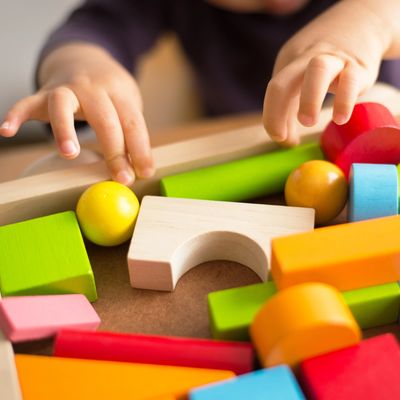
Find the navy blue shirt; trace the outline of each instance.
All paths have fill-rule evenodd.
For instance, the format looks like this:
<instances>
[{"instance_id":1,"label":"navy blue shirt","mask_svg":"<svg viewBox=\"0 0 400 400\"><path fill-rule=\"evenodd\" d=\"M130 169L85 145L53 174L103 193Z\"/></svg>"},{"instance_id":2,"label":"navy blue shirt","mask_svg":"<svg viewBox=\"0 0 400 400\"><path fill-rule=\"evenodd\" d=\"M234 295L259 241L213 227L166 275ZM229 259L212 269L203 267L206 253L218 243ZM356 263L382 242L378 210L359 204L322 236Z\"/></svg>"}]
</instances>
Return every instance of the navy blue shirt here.
<instances>
[{"instance_id":1,"label":"navy blue shirt","mask_svg":"<svg viewBox=\"0 0 400 400\"><path fill-rule=\"evenodd\" d=\"M41 54L41 58L54 48L64 43L72 41L85 41L97 44L105 48L122 64L130 71L134 71L138 57L151 48L162 33L173 31L176 34L195 72L206 111L211 115L217 115L249 111L261 110L266 86L271 76L276 56L283 44L302 27L337 1L333 0L312 0L305 8L294 14L282 17L261 13L242 14L228 11L214 6L203 0L87 0L84 4L74 11L69 17L49 38ZM381 80L400 87L400 60L383 62L380 75Z\"/></svg>"}]
</instances>

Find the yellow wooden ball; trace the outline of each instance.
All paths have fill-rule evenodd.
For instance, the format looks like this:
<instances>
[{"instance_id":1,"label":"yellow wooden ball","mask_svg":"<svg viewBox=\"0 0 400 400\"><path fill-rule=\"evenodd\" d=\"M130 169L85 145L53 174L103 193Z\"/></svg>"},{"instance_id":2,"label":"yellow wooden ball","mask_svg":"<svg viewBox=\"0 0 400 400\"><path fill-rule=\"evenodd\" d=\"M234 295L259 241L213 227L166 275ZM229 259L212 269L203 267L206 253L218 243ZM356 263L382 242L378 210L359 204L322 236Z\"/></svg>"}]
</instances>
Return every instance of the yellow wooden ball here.
<instances>
[{"instance_id":1,"label":"yellow wooden ball","mask_svg":"<svg viewBox=\"0 0 400 400\"><path fill-rule=\"evenodd\" d=\"M332 220L341 212L345 205L347 200L348 186L347 181L341 169L334 164L321 160L312 160L304 163L290 174L286 182L285 189L285 199L288 206L310 207L315 209L315 220L317 224L324 224Z\"/></svg>"},{"instance_id":2,"label":"yellow wooden ball","mask_svg":"<svg viewBox=\"0 0 400 400\"><path fill-rule=\"evenodd\" d=\"M105 181L93 185L86 190L81 196L78 202L76 210L78 220L83 233L85 237L94 243L103 246L113 246L118 245L128 240L132 235L135 223L139 210L139 202L136 196L131 189L119 183L110 181Z\"/></svg>"}]
</instances>

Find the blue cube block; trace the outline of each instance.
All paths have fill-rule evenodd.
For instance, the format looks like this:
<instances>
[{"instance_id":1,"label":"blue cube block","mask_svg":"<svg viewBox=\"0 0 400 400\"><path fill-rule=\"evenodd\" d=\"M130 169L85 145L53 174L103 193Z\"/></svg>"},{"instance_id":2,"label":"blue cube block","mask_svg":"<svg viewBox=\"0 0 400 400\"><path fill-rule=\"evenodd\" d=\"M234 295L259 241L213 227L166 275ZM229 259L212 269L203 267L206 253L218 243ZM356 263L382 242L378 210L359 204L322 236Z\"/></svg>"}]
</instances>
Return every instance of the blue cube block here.
<instances>
[{"instance_id":1,"label":"blue cube block","mask_svg":"<svg viewBox=\"0 0 400 400\"><path fill-rule=\"evenodd\" d=\"M306 400L294 376L289 367L285 365L281 365L273 368L263 369L215 384L208 385L194 389L189 394L191 400L219 400L223 399L236 400Z\"/></svg>"}]
</instances>

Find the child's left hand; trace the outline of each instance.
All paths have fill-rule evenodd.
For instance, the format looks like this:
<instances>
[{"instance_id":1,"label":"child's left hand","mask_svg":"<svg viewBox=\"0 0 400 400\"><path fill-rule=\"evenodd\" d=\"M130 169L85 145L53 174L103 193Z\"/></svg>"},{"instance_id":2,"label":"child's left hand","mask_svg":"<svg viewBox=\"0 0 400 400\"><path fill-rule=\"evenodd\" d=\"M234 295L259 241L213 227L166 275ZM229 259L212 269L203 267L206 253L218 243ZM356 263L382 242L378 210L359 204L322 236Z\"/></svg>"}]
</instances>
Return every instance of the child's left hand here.
<instances>
[{"instance_id":1,"label":"child's left hand","mask_svg":"<svg viewBox=\"0 0 400 400\"><path fill-rule=\"evenodd\" d=\"M370 1L360 0L342 0L315 19L290 39L282 48L277 58L273 76L267 87L264 105L264 125L267 131L274 140L285 145L296 145L299 141L297 119L303 126L312 126L316 124L325 97L328 92L335 94L333 113L333 120L338 124L345 124L350 117L358 96L373 85L377 78L382 57L390 49L393 32L387 21L367 5Z\"/></svg>"}]
</instances>

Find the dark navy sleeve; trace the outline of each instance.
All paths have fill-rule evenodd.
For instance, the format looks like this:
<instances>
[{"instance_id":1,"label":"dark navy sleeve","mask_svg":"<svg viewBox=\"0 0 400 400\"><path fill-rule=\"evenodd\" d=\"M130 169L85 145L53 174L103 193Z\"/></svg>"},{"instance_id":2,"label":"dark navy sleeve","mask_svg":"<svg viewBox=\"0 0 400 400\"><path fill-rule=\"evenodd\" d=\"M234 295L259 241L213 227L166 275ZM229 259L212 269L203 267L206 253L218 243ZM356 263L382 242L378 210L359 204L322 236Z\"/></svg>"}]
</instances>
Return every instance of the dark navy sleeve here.
<instances>
[{"instance_id":1,"label":"dark navy sleeve","mask_svg":"<svg viewBox=\"0 0 400 400\"><path fill-rule=\"evenodd\" d=\"M70 42L89 42L100 46L107 50L111 55L130 71L133 69L138 56L150 48L166 28L165 14L166 2L162 0L86 0L79 8L75 9L63 24L50 35L39 56L39 63L47 54L60 45Z\"/></svg>"}]
</instances>

